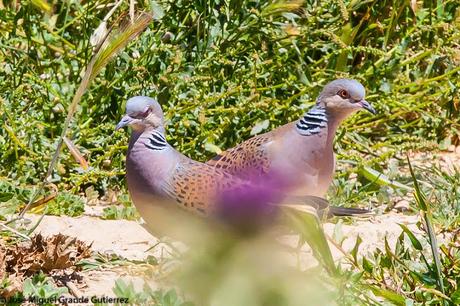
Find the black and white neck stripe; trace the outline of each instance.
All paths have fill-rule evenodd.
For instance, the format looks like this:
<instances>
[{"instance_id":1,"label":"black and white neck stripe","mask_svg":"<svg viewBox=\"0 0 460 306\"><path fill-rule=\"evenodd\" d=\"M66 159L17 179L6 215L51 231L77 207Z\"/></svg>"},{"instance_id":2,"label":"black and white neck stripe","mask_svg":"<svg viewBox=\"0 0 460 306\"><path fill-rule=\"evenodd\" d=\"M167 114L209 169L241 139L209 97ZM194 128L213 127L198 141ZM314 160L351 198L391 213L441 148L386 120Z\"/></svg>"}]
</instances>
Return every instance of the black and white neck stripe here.
<instances>
[{"instance_id":1,"label":"black and white neck stripe","mask_svg":"<svg viewBox=\"0 0 460 306\"><path fill-rule=\"evenodd\" d=\"M144 145L148 148L156 151L165 149L167 147L167 143L165 138L163 134L160 132L156 130L154 130L150 135Z\"/></svg>"},{"instance_id":2,"label":"black and white neck stripe","mask_svg":"<svg viewBox=\"0 0 460 306\"><path fill-rule=\"evenodd\" d=\"M317 134L322 130L320 129L326 128L328 120L327 118L326 109L323 107L315 106L307 112L296 124L296 128L299 133L304 136L308 136L312 135Z\"/></svg>"}]
</instances>

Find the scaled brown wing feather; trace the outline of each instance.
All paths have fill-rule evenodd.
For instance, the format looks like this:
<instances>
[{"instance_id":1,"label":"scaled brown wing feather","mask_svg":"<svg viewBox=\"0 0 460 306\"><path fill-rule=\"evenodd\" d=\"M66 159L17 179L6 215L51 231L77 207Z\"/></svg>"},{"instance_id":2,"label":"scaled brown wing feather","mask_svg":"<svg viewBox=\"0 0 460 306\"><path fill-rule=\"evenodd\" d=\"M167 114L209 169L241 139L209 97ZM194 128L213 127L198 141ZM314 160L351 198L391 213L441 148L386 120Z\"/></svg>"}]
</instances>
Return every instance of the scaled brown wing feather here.
<instances>
[{"instance_id":1,"label":"scaled brown wing feather","mask_svg":"<svg viewBox=\"0 0 460 306\"><path fill-rule=\"evenodd\" d=\"M222 169L229 173L240 177L244 177L267 173L270 165L270 162L266 146L265 145L271 141L270 135L262 134L249 139L234 147L223 152L205 163L218 169Z\"/></svg>"},{"instance_id":2,"label":"scaled brown wing feather","mask_svg":"<svg viewBox=\"0 0 460 306\"><path fill-rule=\"evenodd\" d=\"M227 189L245 185L246 183L241 179L233 176L221 170L208 165L196 162L192 160L186 160L179 164L172 175L170 180L165 187L166 193L175 200L184 208L200 215L209 215L213 212L216 201L216 196L219 196L219 192Z\"/></svg>"}]
</instances>

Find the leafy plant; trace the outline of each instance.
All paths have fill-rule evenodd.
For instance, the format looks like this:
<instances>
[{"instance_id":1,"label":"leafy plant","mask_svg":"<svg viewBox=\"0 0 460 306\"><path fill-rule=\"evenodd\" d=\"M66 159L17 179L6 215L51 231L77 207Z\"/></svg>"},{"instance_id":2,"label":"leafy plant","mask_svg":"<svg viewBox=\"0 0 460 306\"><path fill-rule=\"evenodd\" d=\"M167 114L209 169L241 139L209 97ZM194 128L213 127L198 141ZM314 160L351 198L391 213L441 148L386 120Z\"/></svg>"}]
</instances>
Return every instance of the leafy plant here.
<instances>
[{"instance_id":1,"label":"leafy plant","mask_svg":"<svg viewBox=\"0 0 460 306\"><path fill-rule=\"evenodd\" d=\"M354 294L348 299L355 302L357 297L362 302L368 303L368 298L375 299L376 305L381 301L390 302L397 305L420 304L449 305L458 303L458 290L459 272L458 263L460 259L460 254L458 250L458 232L447 238L442 245L438 246L436 233L432 221L431 207L423 192L413 169L409 162L409 168L414 184L415 199L424 221L417 224L419 231L426 234L422 236L400 223L402 231L393 249L385 238L383 249L378 248L369 255L362 257L360 262L355 255L361 241L358 239L352 255L354 268L349 271L341 271L342 277L348 277L354 273L357 277L352 281L357 288L350 288ZM365 290L365 295L359 295L356 290ZM345 292L346 297L350 293Z\"/></svg>"},{"instance_id":2,"label":"leafy plant","mask_svg":"<svg viewBox=\"0 0 460 306\"><path fill-rule=\"evenodd\" d=\"M61 215L66 215L74 217L78 216L83 214L84 210L85 202L81 197L65 192L63 193L59 193L56 198L47 204L47 214L60 216Z\"/></svg>"},{"instance_id":3,"label":"leafy plant","mask_svg":"<svg viewBox=\"0 0 460 306\"><path fill-rule=\"evenodd\" d=\"M190 306L195 305L189 302L185 302L181 297L179 297L174 289L171 289L167 291L158 290L154 290L145 282L142 291L136 291L133 284L131 283L126 284L122 279L115 280L115 285L113 291L117 297L128 298L130 305L138 305L147 303L162 306Z\"/></svg>"},{"instance_id":4,"label":"leafy plant","mask_svg":"<svg viewBox=\"0 0 460 306\"><path fill-rule=\"evenodd\" d=\"M132 205L128 206L119 206L111 205L111 206L104 208L102 218L104 219L113 220L124 219L131 220L135 220L139 219L139 215L135 209Z\"/></svg>"},{"instance_id":5,"label":"leafy plant","mask_svg":"<svg viewBox=\"0 0 460 306\"><path fill-rule=\"evenodd\" d=\"M54 299L58 299L63 293L68 293L68 289L65 287L56 287L46 275L41 273L35 275L31 278L29 278L24 281L22 294L26 300L35 300L40 304L48 306L55 304L49 302L39 303L40 299L44 301L51 301Z\"/></svg>"},{"instance_id":6,"label":"leafy plant","mask_svg":"<svg viewBox=\"0 0 460 306\"><path fill-rule=\"evenodd\" d=\"M379 110L378 117L358 116L345 123L344 131L337 143L338 152L360 161L365 155L374 162L383 163L400 151L410 148L430 147L428 141L458 143L457 101L459 73L455 39L459 31L455 26L458 3L452 0L442 4L442 14L438 14L438 8L426 3L413 6L407 1L334 2L298 2L210 1L204 6L197 2L159 0L152 9L162 13L138 40L132 43L96 77L77 110L78 120L70 124L72 142L81 148L93 170L83 174L65 149L52 181L79 191L91 184L103 193L110 186L125 187L120 183L123 173L123 151L127 143L126 135L113 132L113 126L119 117L126 98L136 94L156 95L166 110L168 139L176 148L195 159L204 160L212 157L218 150L230 147L260 130L259 123L272 128L296 118L313 102L322 84L335 77L351 76L365 83L369 99ZM89 39L110 8L98 9L106 3L97 1L90 4L59 5L51 2L52 17L30 4L17 7L6 3L1 25L3 45L0 55L4 64L0 71L2 93L0 143L4 164L0 174L29 183L37 183L49 162L56 135L60 135L68 104L81 80L80 73L89 62L92 55ZM14 26L16 18L24 18L24 22ZM119 10L127 9L124 3ZM116 22L114 17L107 23Z\"/></svg>"},{"instance_id":7,"label":"leafy plant","mask_svg":"<svg viewBox=\"0 0 460 306\"><path fill-rule=\"evenodd\" d=\"M123 266L141 264L146 264L155 266L159 263L156 258L152 256L148 256L145 260L128 260L119 256L115 254L105 254L97 253L93 258L89 259L84 259L77 263L77 266L81 267L84 270L88 270L108 268L115 266Z\"/></svg>"}]
</instances>

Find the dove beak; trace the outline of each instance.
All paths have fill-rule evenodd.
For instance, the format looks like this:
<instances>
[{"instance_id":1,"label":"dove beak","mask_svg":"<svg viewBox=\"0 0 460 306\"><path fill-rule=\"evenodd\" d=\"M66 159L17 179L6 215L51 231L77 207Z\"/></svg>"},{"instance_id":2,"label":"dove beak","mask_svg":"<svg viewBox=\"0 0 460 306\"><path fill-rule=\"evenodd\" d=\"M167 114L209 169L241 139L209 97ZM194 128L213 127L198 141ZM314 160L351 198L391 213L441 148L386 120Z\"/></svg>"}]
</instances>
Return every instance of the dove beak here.
<instances>
[{"instance_id":1,"label":"dove beak","mask_svg":"<svg viewBox=\"0 0 460 306\"><path fill-rule=\"evenodd\" d=\"M129 125L134 119L128 115L125 115L116 126L115 129L116 130L118 130L124 127Z\"/></svg>"},{"instance_id":2,"label":"dove beak","mask_svg":"<svg viewBox=\"0 0 460 306\"><path fill-rule=\"evenodd\" d=\"M372 107L370 103L363 99L364 100L362 100L358 102L361 107L366 110L375 115L377 113L375 109Z\"/></svg>"}]
</instances>

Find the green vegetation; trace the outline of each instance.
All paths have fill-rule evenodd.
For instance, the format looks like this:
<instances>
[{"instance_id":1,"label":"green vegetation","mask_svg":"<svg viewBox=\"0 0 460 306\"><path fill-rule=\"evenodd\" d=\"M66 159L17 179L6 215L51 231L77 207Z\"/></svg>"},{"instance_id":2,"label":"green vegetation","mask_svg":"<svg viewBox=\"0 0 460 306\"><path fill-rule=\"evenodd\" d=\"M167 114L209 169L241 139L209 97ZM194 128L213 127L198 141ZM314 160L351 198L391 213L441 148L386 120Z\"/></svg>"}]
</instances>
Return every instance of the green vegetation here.
<instances>
[{"instance_id":1,"label":"green vegetation","mask_svg":"<svg viewBox=\"0 0 460 306\"><path fill-rule=\"evenodd\" d=\"M132 283L126 284L121 278L115 282L115 286L113 290L117 297L124 298L128 298L131 305L139 305L148 303L156 305L169 306L193 306L194 304L187 302L183 302L174 289L169 290L166 292L159 290L154 290L145 283L141 292L136 291Z\"/></svg>"},{"instance_id":2,"label":"green vegetation","mask_svg":"<svg viewBox=\"0 0 460 306\"><path fill-rule=\"evenodd\" d=\"M391 210L397 198L409 197L412 211L420 212L423 217L419 227L427 238L419 238L404 226L394 249L387 245L363 258L357 255L359 241L349 259L352 267L339 267L339 276L332 281L339 288L333 295L344 304L362 304L431 305L456 304L460 303L458 235L460 201L459 168L449 171L419 158L410 172L406 158L407 151L429 152L435 148L445 149L460 144L460 5L457 0L405 1L401 0L333 1L178 0L138 1L135 9L153 12L153 20L136 40L131 32L115 32L109 48L102 48L95 61L91 61L95 50L89 40L114 3L106 0L83 2L0 0L0 216L3 221L11 218L24 207L45 177L72 102L86 70L89 87L79 102L66 134L68 139L49 182L58 187L59 193L47 203L47 214L76 216L83 212L84 197L91 190L101 197L115 191L120 205L106 208L103 215L105 219L138 218L127 202L124 181L124 157L127 145L127 134L113 131L128 97L140 94L156 96L166 112L168 141L180 151L192 158L203 161L257 133L263 132L295 119L312 104L323 84L336 77L352 77L362 82L367 89L367 99L379 110L376 117L361 113L348 120L340 130L336 142L339 172L328 198L335 204L350 206L365 203L379 211ZM182 300L172 291L147 291L139 295L128 285L117 283L117 294L129 293L135 302L154 297L159 305L182 305ZM118 31L127 21L128 3L124 1L107 23ZM433 236L445 232L447 238L437 248ZM28 282L27 293L34 288L31 284L47 282L43 279ZM282 301L283 290L267 293ZM45 199L50 192L45 188L37 198ZM57 294L61 292L45 289L44 293ZM112 52L119 54L108 62ZM81 154L76 159L71 150ZM410 197L415 186L415 198Z\"/></svg>"},{"instance_id":3,"label":"green vegetation","mask_svg":"<svg viewBox=\"0 0 460 306\"><path fill-rule=\"evenodd\" d=\"M23 292L17 293L12 297L16 302L10 302L6 305L17 306L24 304L20 301L28 301L26 300L34 301L38 305L50 306L54 304L47 302L41 302L44 301L49 301L56 300L63 294L68 294L68 289L64 287L57 287L52 283L51 278L47 277L44 273L40 272L32 277L25 279L23 286ZM3 280L0 287L0 290L7 290L11 286L16 286L7 280Z\"/></svg>"},{"instance_id":4,"label":"green vegetation","mask_svg":"<svg viewBox=\"0 0 460 306\"><path fill-rule=\"evenodd\" d=\"M40 299L46 300L47 299L57 299L64 293L68 293L68 289L64 287L56 287L51 283L49 278L45 276L42 272L30 278L26 279L23 286L23 299L33 298L37 298L37 302ZM47 303L39 303L45 305L51 305L53 304Z\"/></svg>"},{"instance_id":5,"label":"green vegetation","mask_svg":"<svg viewBox=\"0 0 460 306\"><path fill-rule=\"evenodd\" d=\"M321 6L310 2L266 3L233 1L228 5L212 2L164 1L162 20L155 20L147 30L98 75L80 104L68 134L89 162L92 170L84 174L66 149L51 181L64 184L76 191L84 185L94 184L101 190L120 184L123 170L123 150L127 136L123 133L113 133L113 127L122 113L124 101L133 94L157 95L169 118L169 139L173 145L192 158L205 161L221 148L227 148L250 136L251 130L260 122L269 120L269 129L294 119L312 104L323 83L338 76L351 76L363 82L368 90L368 100L375 104L379 112L377 118L362 114L348 122L337 142L339 152L361 151L378 162L406 149L431 145L431 141L458 142L458 37L457 2L445 1L441 15L430 5L411 7L407 1L323 2ZM80 75L88 63L92 54L89 38L109 9L95 9L108 4L102 1L83 4L53 3L53 14L47 14L30 2L15 8L10 3L2 12L1 89L3 102L1 106L2 124L0 145L3 153L1 175L20 182L35 183L41 180L52 155L56 138L60 133L67 109L81 80ZM383 156L375 153L382 146L388 150ZM147 8L140 2L137 9ZM362 160L360 155L351 158Z\"/></svg>"}]
</instances>

